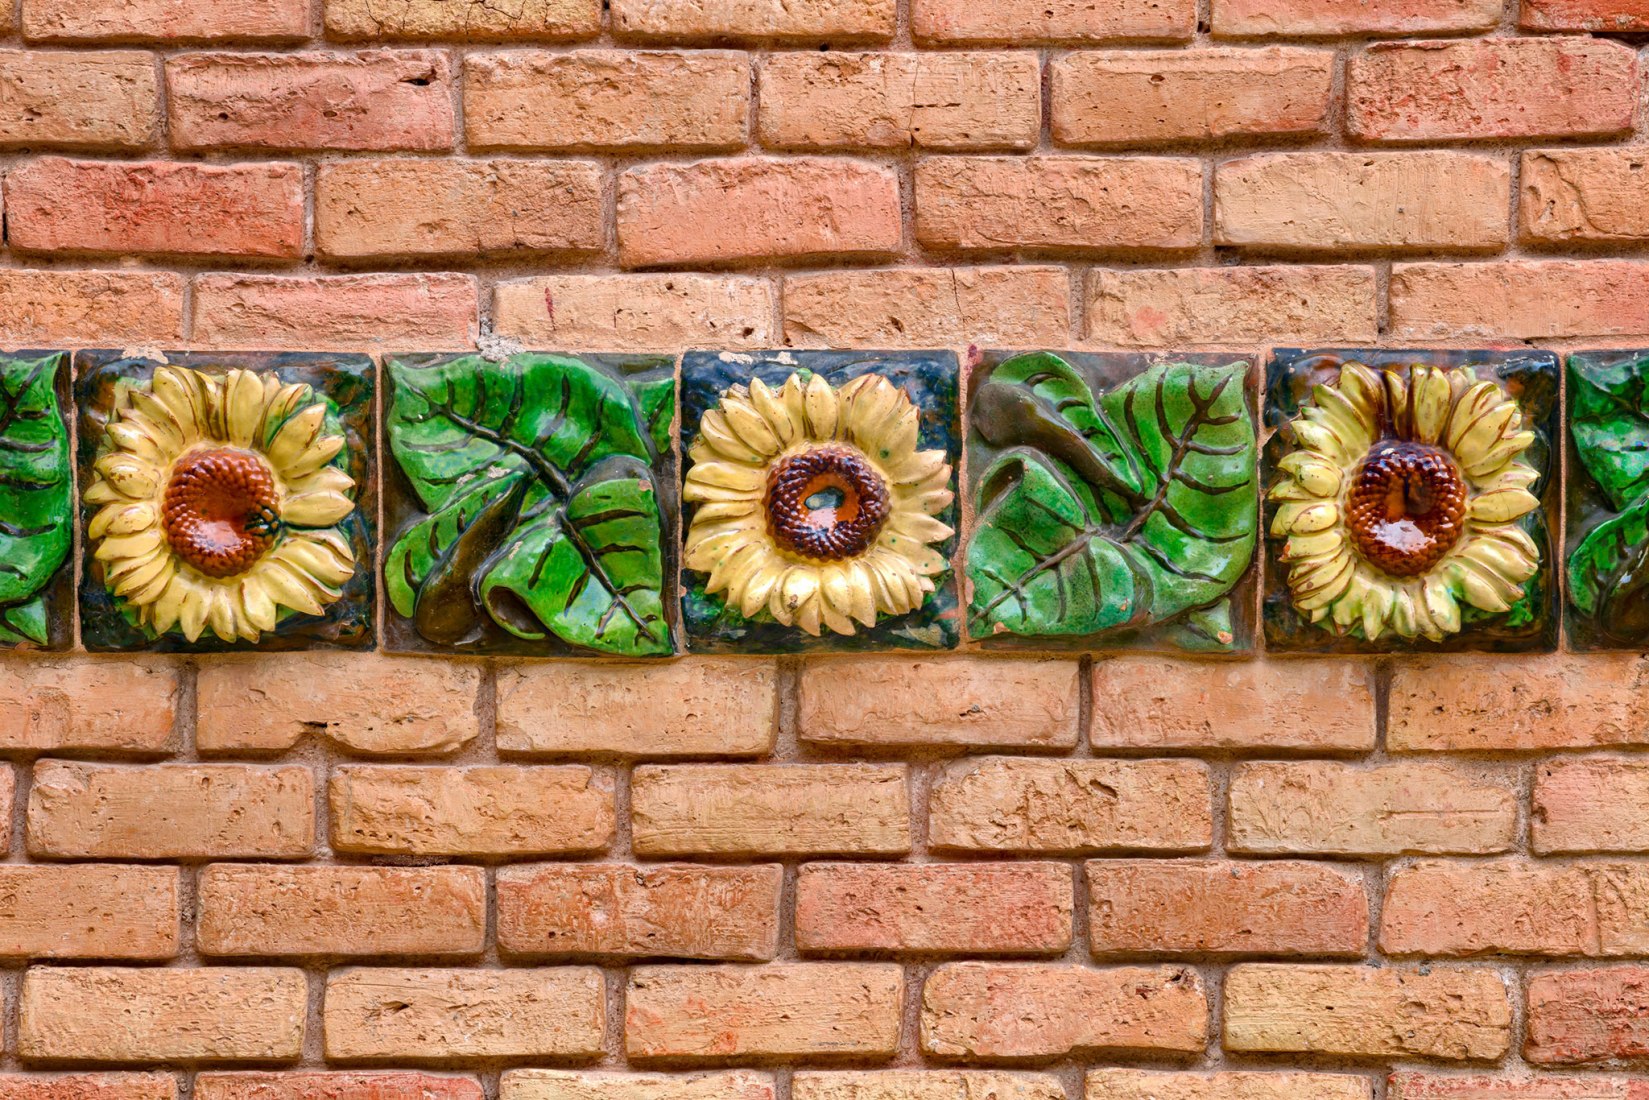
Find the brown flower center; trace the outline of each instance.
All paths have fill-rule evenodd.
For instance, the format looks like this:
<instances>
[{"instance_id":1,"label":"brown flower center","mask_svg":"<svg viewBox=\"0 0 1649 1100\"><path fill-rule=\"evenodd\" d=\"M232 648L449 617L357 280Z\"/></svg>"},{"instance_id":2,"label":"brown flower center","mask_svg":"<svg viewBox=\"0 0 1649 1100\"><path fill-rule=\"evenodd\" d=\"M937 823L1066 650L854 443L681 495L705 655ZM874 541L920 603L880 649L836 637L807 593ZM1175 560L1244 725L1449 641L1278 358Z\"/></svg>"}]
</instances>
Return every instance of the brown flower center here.
<instances>
[{"instance_id":1,"label":"brown flower center","mask_svg":"<svg viewBox=\"0 0 1649 1100\"><path fill-rule=\"evenodd\" d=\"M222 578L242 573L273 545L279 525L275 477L266 463L252 452L226 447L191 452L177 461L164 495L163 524L169 543L179 558L208 576Z\"/></svg>"},{"instance_id":2,"label":"brown flower center","mask_svg":"<svg viewBox=\"0 0 1649 1100\"><path fill-rule=\"evenodd\" d=\"M1466 510L1466 483L1448 455L1436 448L1412 442L1388 440L1376 443L1355 474L1346 502L1346 524L1355 548L1366 560L1390 575L1407 577L1423 574L1436 565L1461 538Z\"/></svg>"},{"instance_id":3,"label":"brown flower center","mask_svg":"<svg viewBox=\"0 0 1649 1100\"><path fill-rule=\"evenodd\" d=\"M860 555L872 547L890 512L890 494L884 479L858 451L845 446L822 446L781 458L770 468L764 502L770 534L780 547L802 557L826 561L846 559Z\"/></svg>"}]
</instances>

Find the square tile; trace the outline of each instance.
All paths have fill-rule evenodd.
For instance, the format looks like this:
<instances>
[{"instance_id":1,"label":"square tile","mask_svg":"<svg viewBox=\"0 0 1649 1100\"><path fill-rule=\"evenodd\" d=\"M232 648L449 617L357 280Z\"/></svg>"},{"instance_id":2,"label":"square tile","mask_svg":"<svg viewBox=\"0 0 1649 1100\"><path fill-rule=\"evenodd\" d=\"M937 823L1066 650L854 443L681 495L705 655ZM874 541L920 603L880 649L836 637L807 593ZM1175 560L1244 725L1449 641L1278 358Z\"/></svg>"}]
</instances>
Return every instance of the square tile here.
<instances>
[{"instance_id":1,"label":"square tile","mask_svg":"<svg viewBox=\"0 0 1649 1100\"><path fill-rule=\"evenodd\" d=\"M768 654L950 649L959 637L957 586L951 563L957 541L958 363L951 352L690 352L683 358L681 431L684 459L683 615L692 652Z\"/></svg>"},{"instance_id":2,"label":"square tile","mask_svg":"<svg viewBox=\"0 0 1649 1100\"><path fill-rule=\"evenodd\" d=\"M985 648L1036 650L1130 649L1238 654L1254 650L1256 610L1255 550L1259 520L1253 360L1242 356L1037 352L986 352L969 374L968 422L969 489L973 515L965 556L969 590L968 633Z\"/></svg>"},{"instance_id":3,"label":"square tile","mask_svg":"<svg viewBox=\"0 0 1649 1100\"><path fill-rule=\"evenodd\" d=\"M1545 352L1476 350L1284 350L1272 353L1264 415L1270 435L1263 452L1268 540L1263 617L1268 649L1284 652L1346 653L1553 650L1557 644L1559 587L1551 529L1557 518L1552 444L1558 428L1558 358Z\"/></svg>"},{"instance_id":4,"label":"square tile","mask_svg":"<svg viewBox=\"0 0 1649 1100\"><path fill-rule=\"evenodd\" d=\"M1569 458L1566 491L1566 625L1571 649L1649 649L1649 350L1580 352L1568 357L1568 434Z\"/></svg>"},{"instance_id":5,"label":"square tile","mask_svg":"<svg viewBox=\"0 0 1649 1100\"><path fill-rule=\"evenodd\" d=\"M65 649L72 643L72 570L68 564L72 541L72 462L69 431L64 411L69 405L69 354L58 351L20 351L0 354L0 649Z\"/></svg>"},{"instance_id":6,"label":"square tile","mask_svg":"<svg viewBox=\"0 0 1649 1100\"><path fill-rule=\"evenodd\" d=\"M385 648L397 651L559 656L659 657L678 650L676 585L677 469L672 444L676 384L673 358L658 356L530 353L495 361L476 354L407 355L386 357L385 434L388 460L384 576L386 597Z\"/></svg>"},{"instance_id":7,"label":"square tile","mask_svg":"<svg viewBox=\"0 0 1649 1100\"><path fill-rule=\"evenodd\" d=\"M80 598L82 641L88 650L212 652L372 646L374 636L373 542L377 505L372 440L375 364L366 356L295 353L163 353L157 358L93 350L76 354L83 557Z\"/></svg>"}]
</instances>

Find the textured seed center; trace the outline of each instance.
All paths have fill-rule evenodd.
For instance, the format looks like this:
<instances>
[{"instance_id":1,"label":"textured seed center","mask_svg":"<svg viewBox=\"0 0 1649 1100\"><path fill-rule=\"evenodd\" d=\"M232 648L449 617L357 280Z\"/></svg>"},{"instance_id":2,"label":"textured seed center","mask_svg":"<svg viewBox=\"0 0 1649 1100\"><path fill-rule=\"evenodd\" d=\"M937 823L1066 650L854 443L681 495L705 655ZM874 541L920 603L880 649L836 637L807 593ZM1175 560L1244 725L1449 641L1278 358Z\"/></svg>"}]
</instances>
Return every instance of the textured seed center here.
<instances>
[{"instance_id":1,"label":"textured seed center","mask_svg":"<svg viewBox=\"0 0 1649 1100\"><path fill-rule=\"evenodd\" d=\"M823 446L780 458L770 469L764 502L770 534L780 547L802 557L824 561L839 560L857 556L871 548L889 515L890 503L889 489L879 472L857 451L844 446Z\"/></svg>"},{"instance_id":2,"label":"textured seed center","mask_svg":"<svg viewBox=\"0 0 1649 1100\"><path fill-rule=\"evenodd\" d=\"M274 543L279 523L277 508L279 502L274 475L264 460L251 452L230 447L195 451L178 460L166 489L163 507L163 525L170 544L177 556L207 576L223 578L248 570Z\"/></svg>"},{"instance_id":3,"label":"textured seed center","mask_svg":"<svg viewBox=\"0 0 1649 1100\"><path fill-rule=\"evenodd\" d=\"M1461 537L1466 510L1466 483L1446 453L1427 445L1400 441L1377 442L1356 473L1347 498L1347 526L1356 549L1369 563L1394 576L1415 576L1427 572L1443 558Z\"/></svg>"}]
</instances>

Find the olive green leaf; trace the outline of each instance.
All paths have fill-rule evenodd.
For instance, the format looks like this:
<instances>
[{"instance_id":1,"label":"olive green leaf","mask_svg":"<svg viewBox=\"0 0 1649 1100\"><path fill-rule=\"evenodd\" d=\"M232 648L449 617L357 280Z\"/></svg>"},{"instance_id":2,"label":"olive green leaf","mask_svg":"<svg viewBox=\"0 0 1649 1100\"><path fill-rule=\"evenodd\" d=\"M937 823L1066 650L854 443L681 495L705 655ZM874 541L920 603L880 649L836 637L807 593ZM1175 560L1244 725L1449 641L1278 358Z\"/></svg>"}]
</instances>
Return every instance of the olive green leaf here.
<instances>
[{"instance_id":1,"label":"olive green leaf","mask_svg":"<svg viewBox=\"0 0 1649 1100\"><path fill-rule=\"evenodd\" d=\"M43 591L66 558L71 544L69 438L56 395L55 382L63 357L59 352L32 357L0 357L0 643L34 642L43 645L49 640Z\"/></svg>"},{"instance_id":2,"label":"olive green leaf","mask_svg":"<svg viewBox=\"0 0 1649 1100\"><path fill-rule=\"evenodd\" d=\"M1581 613L1592 617L1602 634L1625 643L1636 643L1649 631L1649 494L1635 501L1588 532L1570 554L1567 565L1568 589L1572 603Z\"/></svg>"},{"instance_id":3,"label":"olive green leaf","mask_svg":"<svg viewBox=\"0 0 1649 1100\"><path fill-rule=\"evenodd\" d=\"M1571 430L1580 460L1616 511L1622 509L1649 489L1649 389L1644 380L1645 365L1637 362L1585 363L1570 359L1570 379L1573 396Z\"/></svg>"}]
</instances>

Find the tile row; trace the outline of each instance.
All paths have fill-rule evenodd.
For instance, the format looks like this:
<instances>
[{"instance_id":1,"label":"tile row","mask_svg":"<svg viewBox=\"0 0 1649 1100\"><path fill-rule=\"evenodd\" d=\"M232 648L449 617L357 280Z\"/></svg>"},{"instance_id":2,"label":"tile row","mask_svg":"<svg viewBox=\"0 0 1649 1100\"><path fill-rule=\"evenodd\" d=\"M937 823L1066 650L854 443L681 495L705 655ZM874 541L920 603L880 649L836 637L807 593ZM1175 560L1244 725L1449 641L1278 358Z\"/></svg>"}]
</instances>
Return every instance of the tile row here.
<instances>
[{"instance_id":1,"label":"tile row","mask_svg":"<svg viewBox=\"0 0 1649 1100\"><path fill-rule=\"evenodd\" d=\"M1552 651L1563 619L1574 649L1640 648L1649 638L1649 352L1575 353L1564 386L1558 356L1542 351L1280 350L1263 372L1244 355L1021 352L859 352L689 352L684 355L425 354L384 357L381 402L376 364L364 355L298 353L74 354L46 351L0 356L0 644L66 649L75 635L93 651L382 647L389 652L561 656L916 650L1076 651L1126 649L1224 654L1276 652ZM1559 492L1558 446L1569 446L1567 492ZM77 482L81 562L73 569Z\"/></svg>"}]
</instances>

